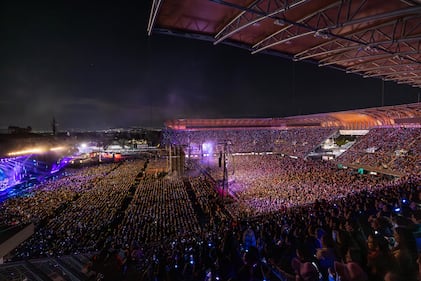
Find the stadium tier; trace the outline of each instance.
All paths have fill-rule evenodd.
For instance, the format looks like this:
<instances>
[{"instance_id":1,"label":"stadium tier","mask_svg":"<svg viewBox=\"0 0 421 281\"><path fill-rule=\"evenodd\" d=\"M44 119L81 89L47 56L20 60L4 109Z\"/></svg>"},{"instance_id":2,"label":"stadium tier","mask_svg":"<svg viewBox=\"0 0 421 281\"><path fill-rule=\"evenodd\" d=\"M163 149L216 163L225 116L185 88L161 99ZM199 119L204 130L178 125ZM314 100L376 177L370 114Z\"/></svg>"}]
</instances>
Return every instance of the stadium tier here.
<instances>
[{"instance_id":1,"label":"stadium tier","mask_svg":"<svg viewBox=\"0 0 421 281\"><path fill-rule=\"evenodd\" d=\"M399 113L379 109L364 110L368 116L378 116L372 126L355 125L359 130L342 127L331 119L333 115L346 119L342 113L282 119L282 127L269 121L251 120L187 120L170 122L162 135L161 149L140 159L128 158L119 161L99 162L94 165L62 166L60 177L49 177L20 192L8 197L0 203L0 219L3 229L16 229L20 226L34 225L34 233L14 249L4 254L0 277L6 280L90 280L94 278L106 280L297 280L305 275L307 280L347 279L350 274L358 274L358 280L384 280L385 276L398 276L406 280L418 280L421 248L421 183L420 160L421 126L415 122L419 116L419 106L410 105L408 111L393 106ZM329 126L314 126L331 122ZM2 175L10 174L11 168Z\"/></svg>"}]
</instances>

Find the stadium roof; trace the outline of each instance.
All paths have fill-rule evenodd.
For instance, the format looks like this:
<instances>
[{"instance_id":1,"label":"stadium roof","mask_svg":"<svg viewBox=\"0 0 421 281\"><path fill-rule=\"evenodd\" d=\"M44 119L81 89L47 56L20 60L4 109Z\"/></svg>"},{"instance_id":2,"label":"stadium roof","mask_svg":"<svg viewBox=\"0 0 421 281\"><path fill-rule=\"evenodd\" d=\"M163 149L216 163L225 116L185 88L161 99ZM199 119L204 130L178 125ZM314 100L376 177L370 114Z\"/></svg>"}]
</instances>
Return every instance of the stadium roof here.
<instances>
[{"instance_id":1,"label":"stadium roof","mask_svg":"<svg viewBox=\"0 0 421 281\"><path fill-rule=\"evenodd\" d=\"M264 53L283 56L298 61L310 61L322 66L334 67L350 73L356 73L368 77L373 77L421 88L421 0L305 0L153 0L148 26L148 34L157 33L174 35L211 41L215 44L228 44L247 49L253 54Z\"/></svg>"},{"instance_id":2,"label":"stadium roof","mask_svg":"<svg viewBox=\"0 0 421 281\"><path fill-rule=\"evenodd\" d=\"M347 111L305 115L280 118L258 118L254 119L250 118L242 119L180 119L167 121L165 124L167 128L178 130L191 130L235 128L277 128L300 127L338 127L344 129L369 129L378 126L392 126L396 125L409 126L421 126L421 103L363 109Z\"/></svg>"}]
</instances>

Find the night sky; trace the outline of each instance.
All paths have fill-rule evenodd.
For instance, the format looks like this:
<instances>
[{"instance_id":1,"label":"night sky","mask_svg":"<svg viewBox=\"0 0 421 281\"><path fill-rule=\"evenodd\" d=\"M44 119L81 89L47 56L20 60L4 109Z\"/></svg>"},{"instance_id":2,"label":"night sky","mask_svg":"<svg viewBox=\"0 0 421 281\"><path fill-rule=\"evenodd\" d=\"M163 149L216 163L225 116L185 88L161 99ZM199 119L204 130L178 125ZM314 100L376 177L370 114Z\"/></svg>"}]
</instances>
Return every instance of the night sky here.
<instances>
[{"instance_id":1,"label":"night sky","mask_svg":"<svg viewBox=\"0 0 421 281\"><path fill-rule=\"evenodd\" d=\"M180 118L278 117L380 106L382 82L377 79L365 79L360 76L314 65L261 54L253 55L245 50L220 44L215 46L210 42L153 34L148 38L146 30L151 1L24 1L5 0L0 5L0 130L12 125L25 127L30 126L35 130L48 130L54 115L59 125L59 130L82 129L101 129L132 126L145 127L163 127L164 120ZM385 105L403 104L416 102L419 89L385 81Z\"/></svg>"}]
</instances>

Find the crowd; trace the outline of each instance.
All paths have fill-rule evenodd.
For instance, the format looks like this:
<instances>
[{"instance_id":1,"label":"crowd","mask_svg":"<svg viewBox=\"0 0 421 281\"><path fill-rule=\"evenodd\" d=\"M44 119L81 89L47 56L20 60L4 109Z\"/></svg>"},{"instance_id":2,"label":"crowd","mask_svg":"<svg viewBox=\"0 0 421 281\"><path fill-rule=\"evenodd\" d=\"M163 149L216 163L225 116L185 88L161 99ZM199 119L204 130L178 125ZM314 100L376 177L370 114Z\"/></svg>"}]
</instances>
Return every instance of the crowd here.
<instances>
[{"instance_id":1,"label":"crowd","mask_svg":"<svg viewBox=\"0 0 421 281\"><path fill-rule=\"evenodd\" d=\"M168 159L161 158L157 158L150 161L149 161L146 169L145 172L146 175L157 177L157 176L166 172L168 167Z\"/></svg>"},{"instance_id":2,"label":"crowd","mask_svg":"<svg viewBox=\"0 0 421 281\"><path fill-rule=\"evenodd\" d=\"M31 191L26 192L24 196L14 197L7 200L0 205L0 221L7 225L32 222L37 224L42 220L51 215L62 206L73 200L82 193L86 192L92 188L98 179L105 175L110 171L116 168L116 164L110 164L108 165L93 166L86 169L77 170L67 169L67 176L59 179L51 179L34 187Z\"/></svg>"},{"instance_id":3,"label":"crowd","mask_svg":"<svg viewBox=\"0 0 421 281\"><path fill-rule=\"evenodd\" d=\"M267 239L266 257L272 260L285 276L302 275L303 280L317 280L317 269L322 275L324 280L328 280L330 276L341 275L342 280L383 280L387 274L401 277L393 280L415 280L419 279L417 262L418 251L414 234L420 222L419 204L420 200L419 194L420 176L396 181L374 191L365 190L358 193L351 193L341 199L329 201L322 200L308 206L289 209L284 212L260 217L252 228L265 230L260 234ZM316 269L305 267L307 262L316 263ZM350 262L357 263L352 267L348 267ZM342 272L345 266L349 272ZM361 274L357 279L356 274Z\"/></svg>"},{"instance_id":4,"label":"crowd","mask_svg":"<svg viewBox=\"0 0 421 281\"><path fill-rule=\"evenodd\" d=\"M162 223L160 233L166 236L157 243L143 243L143 237L128 236L129 240L120 240L117 244L127 241L140 241L124 248L125 263L136 264L141 273L137 280L304 280L361 280L419 280L418 254L421 249L417 244L416 236L421 222L420 210L421 198L419 187L421 183L421 177L414 176L387 182L377 183L375 188L346 193L340 198L325 200L321 199L303 206L295 206L243 219L227 217L221 209L226 205L220 205L211 180L202 177L189 180L194 188L195 195L203 209L215 210L207 213L210 217L205 225L198 226L197 221L188 216L180 217L184 222L197 228L175 234L162 231L171 227ZM130 223L126 222L127 227L116 236L122 237L136 231L136 222ZM115 254L119 256L121 252L120 246L111 246L103 255Z\"/></svg>"},{"instance_id":5,"label":"crowd","mask_svg":"<svg viewBox=\"0 0 421 281\"><path fill-rule=\"evenodd\" d=\"M123 221L116 230L113 236L116 245L131 245L135 243L145 244L163 241L165 241L176 236L197 233L200 229L182 179L159 179L145 178L140 182L133 199L126 210Z\"/></svg>"},{"instance_id":6,"label":"crowd","mask_svg":"<svg viewBox=\"0 0 421 281\"><path fill-rule=\"evenodd\" d=\"M138 160L87 167L70 172L69 176L39 185L26 195L9 199L0 204L0 218L7 224L35 222L37 232L12 253L14 259L96 252L90 272L101 272L98 263L106 264L120 275L113 280L123 280L133 268L137 272L136 280L231 280L293 280L297 281L344 280L356 281L379 280L420 280L419 269L421 206L421 176L418 170L407 176L399 178L377 175L359 174L350 169L339 169L335 164L273 154L265 155L228 156L228 191L235 199L228 202L220 193L221 168L216 160L201 167L189 159L185 177L181 178L163 174L168 161L160 159ZM294 138L283 137L284 143L304 141L305 129L297 130ZM404 141L406 148L418 147L419 135L414 134L411 141ZM247 138L245 130L231 133L240 143L242 138ZM261 151L273 148L277 138L267 136L272 147L266 147L263 139ZM188 138L201 141L201 131L196 136L192 133ZM320 137L330 132L314 130ZM389 145L389 149L399 149L403 147ZM252 141L245 144L250 147L256 145ZM367 144L360 144L356 147L367 148ZM412 150L415 155L419 157L419 150ZM237 151L243 150L238 143ZM307 148L295 151L304 152Z\"/></svg>"},{"instance_id":7,"label":"crowd","mask_svg":"<svg viewBox=\"0 0 421 281\"><path fill-rule=\"evenodd\" d=\"M144 165L144 161L133 161L116 164L108 164L103 166L91 167L81 170L82 175L86 175L84 183L74 185L79 192L75 196L69 197L66 193L59 190L66 190L64 183L69 184L65 179L58 180L58 185L49 184L50 190L50 197L45 197L44 193L38 190L33 192L29 201L24 197L17 197L13 199L13 208L7 200L1 207L2 213L10 218L15 217L19 218L19 209L29 217L31 211L42 216L34 217L32 221L36 226L36 233L28 240L23 243L15 252L15 258L23 258L50 255L59 255L95 251L99 249L109 233L108 227L112 224L128 191L139 171ZM65 201L65 205L53 206L56 201Z\"/></svg>"},{"instance_id":8,"label":"crowd","mask_svg":"<svg viewBox=\"0 0 421 281\"><path fill-rule=\"evenodd\" d=\"M421 160L419 156L421 153L421 128L393 127L391 128L375 128L370 130L368 134L359 138L357 142L348 150L340 156L339 160L350 163L359 164L363 164L377 168L399 171L405 173L419 173L421 170Z\"/></svg>"},{"instance_id":9,"label":"crowd","mask_svg":"<svg viewBox=\"0 0 421 281\"><path fill-rule=\"evenodd\" d=\"M330 200L342 197L349 193L368 189L372 190L389 182L390 178L378 176L359 176L354 170L340 169L334 163L300 159L277 155L249 155L247 156L233 156L233 164L229 163L228 170L229 191L239 199L232 206L232 211L241 217L255 216L260 214L273 212L285 208L312 203L317 199L322 200ZM222 179L222 168L215 165L208 171L214 179Z\"/></svg>"},{"instance_id":10,"label":"crowd","mask_svg":"<svg viewBox=\"0 0 421 281\"><path fill-rule=\"evenodd\" d=\"M295 156L303 157L337 130L336 128L291 128L282 130L270 129L214 130L179 131L171 130L164 131L163 144L172 144L186 146L190 152L203 153L203 149L202 144L211 144L213 152L217 153L223 149L223 144L228 142L232 153L249 152L262 152L273 151Z\"/></svg>"},{"instance_id":11,"label":"crowd","mask_svg":"<svg viewBox=\"0 0 421 281\"><path fill-rule=\"evenodd\" d=\"M217 223L221 220L226 220L232 218L232 212L230 212L225 204L222 208L221 204L227 202L221 202L223 199L222 193L215 188L216 182L211 178L202 175L197 177L190 177L189 180L191 184L192 189L196 196L197 203L203 211L210 225Z\"/></svg>"},{"instance_id":12,"label":"crowd","mask_svg":"<svg viewBox=\"0 0 421 281\"><path fill-rule=\"evenodd\" d=\"M270 152L280 153L292 156L304 157L335 132L337 128L291 128L287 129L259 129L227 130L208 130L182 131L168 130L164 132L163 144L173 144L185 146L186 153L199 154L205 153L208 148L204 148L203 144L210 146L211 153L218 153L223 150L223 143L229 143L230 153L253 152ZM363 165L405 173L418 173L421 169L421 163L419 157L421 150L421 128L398 127L372 128L368 134L359 138L357 143L340 156L339 160L344 162Z\"/></svg>"}]
</instances>

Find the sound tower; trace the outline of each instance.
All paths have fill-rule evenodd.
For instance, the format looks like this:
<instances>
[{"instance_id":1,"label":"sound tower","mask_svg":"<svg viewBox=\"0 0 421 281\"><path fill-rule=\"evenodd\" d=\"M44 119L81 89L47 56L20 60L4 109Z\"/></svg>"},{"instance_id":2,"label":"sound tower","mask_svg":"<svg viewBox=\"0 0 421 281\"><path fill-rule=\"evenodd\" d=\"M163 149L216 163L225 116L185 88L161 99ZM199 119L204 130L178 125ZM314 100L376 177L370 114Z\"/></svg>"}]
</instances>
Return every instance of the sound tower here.
<instances>
[{"instance_id":1,"label":"sound tower","mask_svg":"<svg viewBox=\"0 0 421 281\"><path fill-rule=\"evenodd\" d=\"M170 163L171 161L170 167L171 165L171 170L170 172L172 173L177 170L176 163L177 165L176 160L176 146L173 146L172 144L171 149L171 153L172 151L170 158Z\"/></svg>"},{"instance_id":2,"label":"sound tower","mask_svg":"<svg viewBox=\"0 0 421 281\"><path fill-rule=\"evenodd\" d=\"M167 172L171 173L175 172L178 176L182 176L184 173L184 168L185 154L183 148L180 146L170 145L168 148L169 154L168 159L169 157L168 163L169 167Z\"/></svg>"},{"instance_id":3,"label":"sound tower","mask_svg":"<svg viewBox=\"0 0 421 281\"><path fill-rule=\"evenodd\" d=\"M180 176L181 174L181 158L180 154L181 154L180 150L181 150L180 146L177 146L176 149L176 167L177 175Z\"/></svg>"},{"instance_id":4,"label":"sound tower","mask_svg":"<svg viewBox=\"0 0 421 281\"><path fill-rule=\"evenodd\" d=\"M179 163L178 168L178 174L179 176L183 176L184 174L184 163L185 157L184 150L182 146L179 146L178 149L179 149L178 154Z\"/></svg>"}]
</instances>

